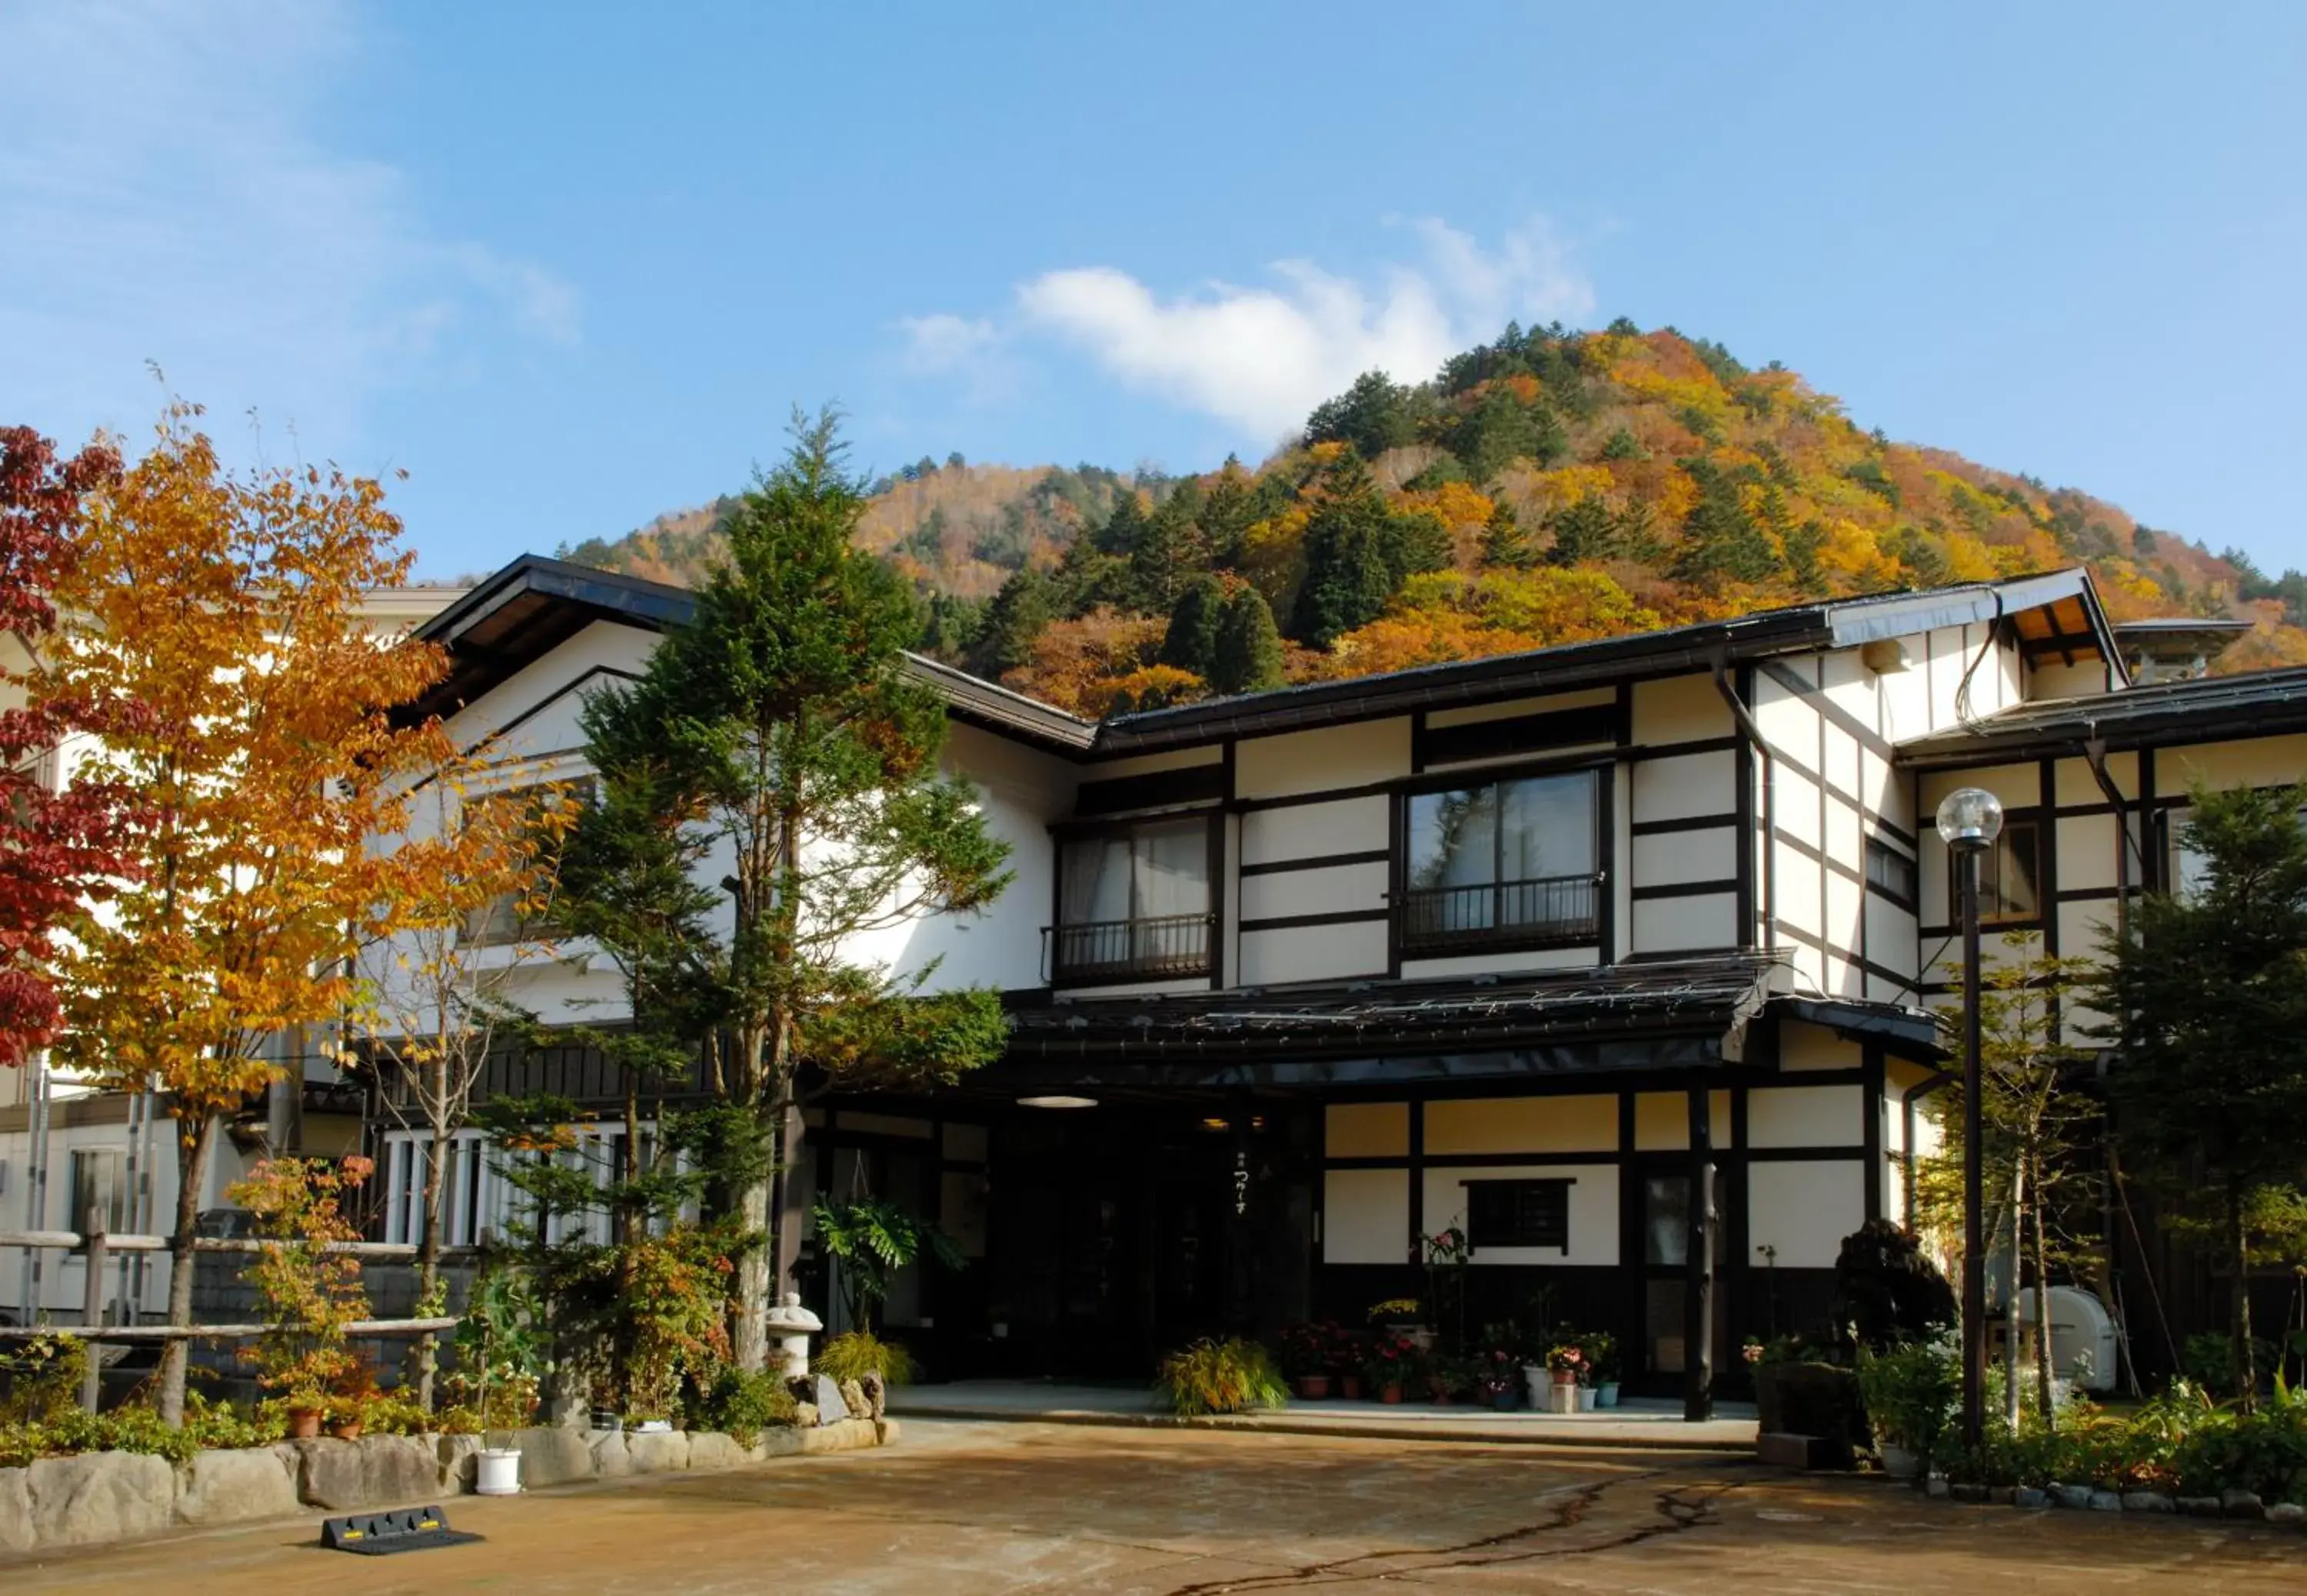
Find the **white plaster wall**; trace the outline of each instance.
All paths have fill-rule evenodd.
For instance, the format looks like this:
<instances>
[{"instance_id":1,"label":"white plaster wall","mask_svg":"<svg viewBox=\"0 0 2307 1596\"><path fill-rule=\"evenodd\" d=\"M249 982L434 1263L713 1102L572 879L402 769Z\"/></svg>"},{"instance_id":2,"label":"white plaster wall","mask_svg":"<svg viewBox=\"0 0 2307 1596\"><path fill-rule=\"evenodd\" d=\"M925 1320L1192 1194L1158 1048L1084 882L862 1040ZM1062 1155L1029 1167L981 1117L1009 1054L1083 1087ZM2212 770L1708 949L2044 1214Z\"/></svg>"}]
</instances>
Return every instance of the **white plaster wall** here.
<instances>
[{"instance_id":1,"label":"white plaster wall","mask_svg":"<svg viewBox=\"0 0 2307 1596\"><path fill-rule=\"evenodd\" d=\"M1384 909L1387 900L1388 866L1383 862L1244 876L1239 879L1240 918L1252 921L1280 917Z\"/></svg>"},{"instance_id":2,"label":"white plaster wall","mask_svg":"<svg viewBox=\"0 0 2307 1596\"><path fill-rule=\"evenodd\" d=\"M1245 932L1240 937L1240 985L1254 986L1381 975L1388 969L1386 923L1376 921L1264 932Z\"/></svg>"},{"instance_id":3,"label":"white plaster wall","mask_svg":"<svg viewBox=\"0 0 2307 1596\"><path fill-rule=\"evenodd\" d=\"M1636 823L1733 814L1737 806L1737 769L1734 753L1727 750L1643 761L1633 766L1632 815Z\"/></svg>"},{"instance_id":4,"label":"white plaster wall","mask_svg":"<svg viewBox=\"0 0 2307 1596\"><path fill-rule=\"evenodd\" d=\"M1330 1158L1406 1156L1409 1151L1409 1111L1406 1103L1336 1103L1325 1108L1325 1151Z\"/></svg>"},{"instance_id":5,"label":"white plaster wall","mask_svg":"<svg viewBox=\"0 0 2307 1596\"><path fill-rule=\"evenodd\" d=\"M1465 1182L1476 1180L1563 1179L1574 1182L1568 1192L1569 1246L1565 1249L1519 1247L1479 1247L1471 1260L1474 1267L1506 1267L1534 1264L1614 1265L1618 1261L1618 1169L1615 1164L1428 1168L1423 1174L1423 1223L1428 1233L1466 1224Z\"/></svg>"},{"instance_id":6,"label":"white plaster wall","mask_svg":"<svg viewBox=\"0 0 2307 1596\"><path fill-rule=\"evenodd\" d=\"M1409 1172L1405 1169L1331 1169L1325 1175L1322 1240L1324 1262L1334 1264L1400 1264L1409 1259Z\"/></svg>"},{"instance_id":7,"label":"white plaster wall","mask_svg":"<svg viewBox=\"0 0 2307 1596\"><path fill-rule=\"evenodd\" d=\"M1248 812L1240 817L1240 862L1247 865L1381 849L1390 847L1390 809L1387 797L1374 795L1355 798Z\"/></svg>"},{"instance_id":8,"label":"white plaster wall","mask_svg":"<svg viewBox=\"0 0 2307 1596\"><path fill-rule=\"evenodd\" d=\"M1863 1134L1863 1089L1856 1085L1812 1086L1753 1088L1748 1097L1748 1146L1759 1148L1858 1145Z\"/></svg>"},{"instance_id":9,"label":"white plaster wall","mask_svg":"<svg viewBox=\"0 0 2307 1596\"><path fill-rule=\"evenodd\" d=\"M1633 690L1634 727L1633 738L1637 745L1653 745L1716 738L1731 735L1735 729L1728 711L1710 675L1698 674L1636 683Z\"/></svg>"},{"instance_id":10,"label":"white plaster wall","mask_svg":"<svg viewBox=\"0 0 2307 1596\"><path fill-rule=\"evenodd\" d=\"M1738 944L1736 894L1727 893L1639 901L1632 903L1631 951L1638 954L1733 948Z\"/></svg>"},{"instance_id":11,"label":"white plaster wall","mask_svg":"<svg viewBox=\"0 0 2307 1596\"><path fill-rule=\"evenodd\" d=\"M1429 1100L1425 1108L1425 1152L1429 1155L1611 1151L1617 1146L1617 1097L1599 1096L1448 1099Z\"/></svg>"},{"instance_id":12,"label":"white plaster wall","mask_svg":"<svg viewBox=\"0 0 2307 1596\"><path fill-rule=\"evenodd\" d=\"M1585 946L1493 953L1473 956L1402 960L1402 974L1405 979L1479 974L1531 973L1551 970L1595 968L1601 960L1598 947Z\"/></svg>"},{"instance_id":13,"label":"white plaster wall","mask_svg":"<svg viewBox=\"0 0 2307 1596\"><path fill-rule=\"evenodd\" d=\"M1863 1059L1859 1045L1823 1027L1789 1020L1781 1025L1779 1067L1782 1072L1858 1068Z\"/></svg>"},{"instance_id":14,"label":"white plaster wall","mask_svg":"<svg viewBox=\"0 0 2307 1596\"><path fill-rule=\"evenodd\" d=\"M1749 1242L1756 1249L1775 1247L1775 1265L1788 1267L1832 1267L1843 1237L1858 1228L1865 1217L1865 1179L1863 1164L1856 1160L1827 1162L1753 1162L1747 1166Z\"/></svg>"},{"instance_id":15,"label":"white plaster wall","mask_svg":"<svg viewBox=\"0 0 2307 1596\"><path fill-rule=\"evenodd\" d=\"M1236 792L1241 798L1288 796L1373 783L1408 774L1411 767L1411 723L1406 716L1243 740L1236 747Z\"/></svg>"}]
</instances>

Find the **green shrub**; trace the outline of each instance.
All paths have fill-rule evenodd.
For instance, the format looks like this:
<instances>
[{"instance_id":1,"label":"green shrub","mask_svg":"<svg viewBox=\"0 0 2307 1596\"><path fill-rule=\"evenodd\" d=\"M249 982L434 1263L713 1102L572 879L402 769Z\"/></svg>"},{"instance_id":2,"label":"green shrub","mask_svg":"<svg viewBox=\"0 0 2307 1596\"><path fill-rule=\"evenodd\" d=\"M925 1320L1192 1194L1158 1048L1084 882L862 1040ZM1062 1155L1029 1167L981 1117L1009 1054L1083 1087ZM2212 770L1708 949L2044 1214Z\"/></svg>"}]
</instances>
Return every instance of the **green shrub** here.
<instances>
[{"instance_id":1,"label":"green shrub","mask_svg":"<svg viewBox=\"0 0 2307 1596\"><path fill-rule=\"evenodd\" d=\"M1239 1338L1204 1339L1162 1360L1155 1394L1173 1413L1188 1416L1231 1413L1286 1405L1287 1391L1266 1349L1261 1344Z\"/></svg>"},{"instance_id":2,"label":"green shrub","mask_svg":"<svg viewBox=\"0 0 2307 1596\"><path fill-rule=\"evenodd\" d=\"M833 1336L823 1345L814 1363L815 1371L837 1380L862 1380L867 1373L879 1373L887 1387L894 1387L913 1382L918 1370L910 1353L902 1344L882 1341L869 1331L853 1330Z\"/></svg>"},{"instance_id":3,"label":"green shrub","mask_svg":"<svg viewBox=\"0 0 2307 1596\"><path fill-rule=\"evenodd\" d=\"M0 1425L40 1424L77 1406L80 1389L89 1366L90 1353L84 1342L66 1335L43 1335L0 1352L0 1377L4 1377L6 1395L0 1402Z\"/></svg>"},{"instance_id":4,"label":"green shrub","mask_svg":"<svg viewBox=\"0 0 2307 1596\"><path fill-rule=\"evenodd\" d=\"M1943 1340L1895 1345L1881 1353L1860 1347L1857 1376L1860 1394L1870 1424L1879 1438L1936 1462L1955 1429L1953 1420L1960 1397L1960 1365L1956 1351Z\"/></svg>"},{"instance_id":5,"label":"green shrub","mask_svg":"<svg viewBox=\"0 0 2307 1596\"><path fill-rule=\"evenodd\" d=\"M728 1433L743 1445L751 1446L765 1429L791 1426L797 1419L797 1405L779 1370L747 1371L725 1367L690 1413L693 1426Z\"/></svg>"}]
</instances>

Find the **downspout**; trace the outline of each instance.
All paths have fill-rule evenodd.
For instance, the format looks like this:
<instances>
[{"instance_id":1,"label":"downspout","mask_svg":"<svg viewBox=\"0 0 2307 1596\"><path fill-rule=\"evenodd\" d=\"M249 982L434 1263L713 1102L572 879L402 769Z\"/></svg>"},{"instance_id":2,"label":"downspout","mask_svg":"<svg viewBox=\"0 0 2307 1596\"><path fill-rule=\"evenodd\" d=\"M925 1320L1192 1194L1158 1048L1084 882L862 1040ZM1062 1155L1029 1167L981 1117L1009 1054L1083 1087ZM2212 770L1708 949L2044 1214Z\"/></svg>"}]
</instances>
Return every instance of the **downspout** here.
<instances>
[{"instance_id":1,"label":"downspout","mask_svg":"<svg viewBox=\"0 0 2307 1596\"><path fill-rule=\"evenodd\" d=\"M1726 653L1718 650L1711 658L1712 679L1739 731L1753 746L1762 762L1762 827L1763 837L1762 863L1756 883L1762 926L1762 948L1768 952L1775 945L1775 790L1774 764L1771 747L1749 710L1737 695L1728 675ZM1740 840L1751 862L1754 839L1750 836ZM1741 927L1742 944L1752 927Z\"/></svg>"},{"instance_id":2,"label":"downspout","mask_svg":"<svg viewBox=\"0 0 2307 1596\"><path fill-rule=\"evenodd\" d=\"M2106 746L2093 724L2088 725L2087 738L2082 746L2083 755L2097 784L2114 809L2120 840L2116 858L2117 887L2116 911L2118 934L2127 930L2128 900L2131 894L2130 863L2135 852L2138 858L2142 885L2148 874L2143 849L2143 837L2132 837L2126 801L2105 767ZM2146 818L2141 815L2142 833Z\"/></svg>"},{"instance_id":3,"label":"downspout","mask_svg":"<svg viewBox=\"0 0 2307 1596\"><path fill-rule=\"evenodd\" d=\"M1904 1199L1906 1228L1910 1232L1917 1230L1918 1205L1915 1175L1916 1159L1917 1104L1959 1079L1953 1071L1938 1071L1901 1096L1902 1155L1905 1166Z\"/></svg>"}]
</instances>

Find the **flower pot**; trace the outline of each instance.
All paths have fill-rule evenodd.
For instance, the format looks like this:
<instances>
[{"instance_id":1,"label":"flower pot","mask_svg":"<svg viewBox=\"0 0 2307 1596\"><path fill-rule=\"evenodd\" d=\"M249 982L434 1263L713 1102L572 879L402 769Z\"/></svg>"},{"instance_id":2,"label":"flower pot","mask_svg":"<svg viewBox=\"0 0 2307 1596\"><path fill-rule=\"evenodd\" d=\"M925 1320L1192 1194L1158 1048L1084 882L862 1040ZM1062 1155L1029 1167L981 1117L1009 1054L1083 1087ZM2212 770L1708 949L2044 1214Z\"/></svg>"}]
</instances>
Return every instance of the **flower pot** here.
<instances>
[{"instance_id":1,"label":"flower pot","mask_svg":"<svg viewBox=\"0 0 2307 1596\"><path fill-rule=\"evenodd\" d=\"M1549 1371L1539 1364L1524 1364L1522 1370L1530 1406L1534 1410L1544 1410L1548 1404L1548 1392L1551 1383Z\"/></svg>"},{"instance_id":2,"label":"flower pot","mask_svg":"<svg viewBox=\"0 0 2307 1596\"><path fill-rule=\"evenodd\" d=\"M1599 1382L1596 1387L1596 1406L1606 1409L1617 1407L1619 1404L1620 1382L1613 1379Z\"/></svg>"},{"instance_id":3,"label":"flower pot","mask_svg":"<svg viewBox=\"0 0 2307 1596\"><path fill-rule=\"evenodd\" d=\"M520 1453L515 1449L484 1448L477 1454L476 1494L487 1496L519 1494Z\"/></svg>"},{"instance_id":4,"label":"flower pot","mask_svg":"<svg viewBox=\"0 0 2307 1596\"><path fill-rule=\"evenodd\" d=\"M1548 1394L1548 1412L1557 1414L1572 1414L1581 1411L1579 1387L1574 1383L1555 1382L1549 1387Z\"/></svg>"},{"instance_id":5,"label":"flower pot","mask_svg":"<svg viewBox=\"0 0 2307 1596\"><path fill-rule=\"evenodd\" d=\"M1301 1399L1308 1401L1327 1400L1331 1394L1331 1377L1325 1373L1301 1376L1298 1381L1298 1393Z\"/></svg>"},{"instance_id":6,"label":"flower pot","mask_svg":"<svg viewBox=\"0 0 2307 1596\"><path fill-rule=\"evenodd\" d=\"M1575 1387L1578 1396L1577 1412L1593 1412L1598 1404L1598 1392L1595 1387L1581 1385Z\"/></svg>"},{"instance_id":7,"label":"flower pot","mask_svg":"<svg viewBox=\"0 0 2307 1596\"><path fill-rule=\"evenodd\" d=\"M1397 1383L1388 1383L1378 1387L1378 1399L1382 1404L1402 1404L1403 1399L1402 1387Z\"/></svg>"},{"instance_id":8,"label":"flower pot","mask_svg":"<svg viewBox=\"0 0 2307 1596\"><path fill-rule=\"evenodd\" d=\"M286 1432L288 1439L306 1439L318 1438L321 1430L322 1413L318 1409L292 1408L288 1412Z\"/></svg>"},{"instance_id":9,"label":"flower pot","mask_svg":"<svg viewBox=\"0 0 2307 1596\"><path fill-rule=\"evenodd\" d=\"M1364 1395L1362 1379L1359 1374L1349 1373L1337 1376L1338 1394L1343 1400L1355 1401L1361 1400Z\"/></svg>"},{"instance_id":10,"label":"flower pot","mask_svg":"<svg viewBox=\"0 0 2307 1596\"><path fill-rule=\"evenodd\" d=\"M673 1427L669 1419L649 1419L637 1421L630 1427L633 1433L650 1434L670 1433Z\"/></svg>"},{"instance_id":11,"label":"flower pot","mask_svg":"<svg viewBox=\"0 0 2307 1596\"><path fill-rule=\"evenodd\" d=\"M1910 1480L1920 1474L1921 1460L1919 1455L1895 1443L1885 1441L1878 1446L1878 1455L1884 1472L1891 1478Z\"/></svg>"},{"instance_id":12,"label":"flower pot","mask_svg":"<svg viewBox=\"0 0 2307 1596\"><path fill-rule=\"evenodd\" d=\"M337 1438L347 1441L358 1440L363 1433L364 1422L361 1419L356 1418L331 1423L329 1427L329 1433Z\"/></svg>"},{"instance_id":13,"label":"flower pot","mask_svg":"<svg viewBox=\"0 0 2307 1596\"><path fill-rule=\"evenodd\" d=\"M1496 1412L1514 1412L1520 1405L1517 1394L1511 1387L1491 1393L1490 1405Z\"/></svg>"}]
</instances>

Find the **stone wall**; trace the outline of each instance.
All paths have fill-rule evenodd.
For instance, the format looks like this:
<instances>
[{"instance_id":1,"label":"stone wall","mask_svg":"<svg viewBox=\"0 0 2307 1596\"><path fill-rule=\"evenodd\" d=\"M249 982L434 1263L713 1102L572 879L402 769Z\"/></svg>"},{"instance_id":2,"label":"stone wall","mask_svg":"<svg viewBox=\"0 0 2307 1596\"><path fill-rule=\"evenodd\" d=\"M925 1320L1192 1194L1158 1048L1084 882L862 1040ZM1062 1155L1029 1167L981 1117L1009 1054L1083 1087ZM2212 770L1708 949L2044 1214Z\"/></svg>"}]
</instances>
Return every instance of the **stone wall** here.
<instances>
[{"instance_id":1,"label":"stone wall","mask_svg":"<svg viewBox=\"0 0 2307 1596\"><path fill-rule=\"evenodd\" d=\"M0 1554L44 1551L130 1540L179 1527L207 1527L291 1517L307 1510L341 1513L425 1504L473 1489L481 1437L461 1435L304 1440L251 1449L202 1452L183 1465L146 1455L108 1452L41 1460L23 1468L0 1469ZM739 1469L785 1457L891 1445L897 1438L896 1421L858 1419L811 1428L766 1430L750 1447L715 1432L631 1433L539 1428L490 1434L490 1446L520 1451L522 1485L536 1488L649 1473Z\"/></svg>"}]
</instances>

